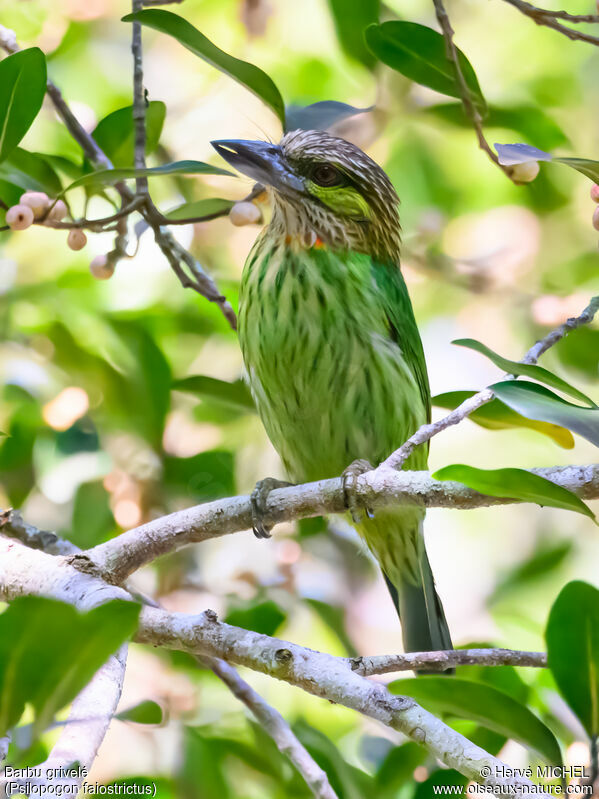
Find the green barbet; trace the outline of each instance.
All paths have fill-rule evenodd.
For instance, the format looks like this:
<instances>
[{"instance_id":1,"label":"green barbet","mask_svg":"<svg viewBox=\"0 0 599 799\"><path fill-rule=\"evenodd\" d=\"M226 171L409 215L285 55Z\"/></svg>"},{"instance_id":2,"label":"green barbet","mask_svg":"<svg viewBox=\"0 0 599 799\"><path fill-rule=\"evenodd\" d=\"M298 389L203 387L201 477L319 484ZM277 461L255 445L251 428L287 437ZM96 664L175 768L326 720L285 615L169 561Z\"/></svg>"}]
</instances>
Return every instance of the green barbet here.
<instances>
[{"instance_id":1,"label":"green barbet","mask_svg":"<svg viewBox=\"0 0 599 799\"><path fill-rule=\"evenodd\" d=\"M357 146L323 132L298 130L286 134L279 144L236 140L212 142L216 150L239 171L267 187L273 207L271 222L259 236L244 266L239 305L239 336L252 394L268 434L291 478L302 483L341 475L353 461L379 463L430 418L430 391L421 340L400 266L400 230L397 193L384 171ZM356 527L379 562L401 618L405 651L451 649L450 635L426 553L422 531L423 509L406 506L377 510L376 515L364 514ZM406 469L426 470L428 446L420 446L407 460Z\"/></svg>"}]
</instances>

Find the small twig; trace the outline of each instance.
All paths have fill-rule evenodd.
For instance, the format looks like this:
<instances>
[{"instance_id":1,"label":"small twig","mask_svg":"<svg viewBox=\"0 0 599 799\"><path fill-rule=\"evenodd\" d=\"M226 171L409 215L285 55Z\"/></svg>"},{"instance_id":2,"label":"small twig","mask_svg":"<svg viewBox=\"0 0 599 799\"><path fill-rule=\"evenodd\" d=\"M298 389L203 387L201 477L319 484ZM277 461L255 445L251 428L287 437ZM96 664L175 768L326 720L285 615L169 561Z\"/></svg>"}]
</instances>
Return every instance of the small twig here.
<instances>
[{"instance_id":1,"label":"small twig","mask_svg":"<svg viewBox=\"0 0 599 799\"><path fill-rule=\"evenodd\" d=\"M348 658L352 670L363 676L369 676L394 672L424 669L442 672L449 669L465 665L496 666L509 665L521 667L535 667L540 668L548 666L546 653L495 648L485 649L466 649L442 651L436 651L365 657Z\"/></svg>"},{"instance_id":2,"label":"small twig","mask_svg":"<svg viewBox=\"0 0 599 799\"><path fill-rule=\"evenodd\" d=\"M548 27L564 35L570 39L576 41L583 41L595 45L599 45L599 37L588 34L568 27L556 21L562 19L574 23L591 22L589 23L599 22L599 17L596 15L573 15L563 11L557 11L553 12L548 10L539 8L523 0L503 0L518 9L519 11L530 18L538 25Z\"/></svg>"},{"instance_id":3,"label":"small twig","mask_svg":"<svg viewBox=\"0 0 599 799\"><path fill-rule=\"evenodd\" d=\"M465 114L470 120L475 130L480 148L486 153L490 160L498 166L508 177L512 180L512 168L501 164L496 154L488 143L483 131L482 120L464 76L459 61L457 49L454 42L454 32L442 0L433 0L437 18L445 40L447 56L452 63L459 87L460 97Z\"/></svg>"},{"instance_id":4,"label":"small twig","mask_svg":"<svg viewBox=\"0 0 599 799\"><path fill-rule=\"evenodd\" d=\"M377 467L382 470L387 469L400 469L408 458L417 447L427 442L434 436L451 426L460 422L474 411L495 398L492 389L486 388L469 398L443 418L437 421L423 425L398 449ZM558 342L571 331L584 324L590 323L599 310L599 296L591 299L589 304L578 317L572 318L552 331L530 348L520 362L533 365L541 355Z\"/></svg>"},{"instance_id":5,"label":"small twig","mask_svg":"<svg viewBox=\"0 0 599 799\"><path fill-rule=\"evenodd\" d=\"M278 749L289 758L317 799L337 799L337 794L333 791L326 774L317 764L309 753L297 738L281 714L264 700L246 681L241 678L235 669L222 659L204 656L198 657L199 661L205 663L228 687L237 698L245 704L275 743Z\"/></svg>"},{"instance_id":6,"label":"small twig","mask_svg":"<svg viewBox=\"0 0 599 799\"><path fill-rule=\"evenodd\" d=\"M133 113L134 135L134 164L136 168L143 169L146 165L145 153L146 143L146 102L143 81L142 28L140 22L134 21L132 25L132 39L131 46L133 57ZM137 177L136 182L136 192L138 196L144 196L148 194L148 181L146 177ZM132 12L143 10L143 0L132 0Z\"/></svg>"},{"instance_id":7,"label":"small twig","mask_svg":"<svg viewBox=\"0 0 599 799\"><path fill-rule=\"evenodd\" d=\"M47 218L34 221L34 224L38 224L46 227L51 227L55 229L88 229L95 232L103 232L108 225L123 218L128 216L141 206L143 199L135 196L132 202L124 206L117 212L109 216L97 219L89 219L83 218L74 220L70 222L57 221Z\"/></svg>"},{"instance_id":8,"label":"small twig","mask_svg":"<svg viewBox=\"0 0 599 799\"><path fill-rule=\"evenodd\" d=\"M59 537L53 532L41 530L25 522L18 510L8 509L0 512L0 533L15 539L33 549L41 550L52 555L69 555L78 552L79 548L67 540Z\"/></svg>"}]
</instances>

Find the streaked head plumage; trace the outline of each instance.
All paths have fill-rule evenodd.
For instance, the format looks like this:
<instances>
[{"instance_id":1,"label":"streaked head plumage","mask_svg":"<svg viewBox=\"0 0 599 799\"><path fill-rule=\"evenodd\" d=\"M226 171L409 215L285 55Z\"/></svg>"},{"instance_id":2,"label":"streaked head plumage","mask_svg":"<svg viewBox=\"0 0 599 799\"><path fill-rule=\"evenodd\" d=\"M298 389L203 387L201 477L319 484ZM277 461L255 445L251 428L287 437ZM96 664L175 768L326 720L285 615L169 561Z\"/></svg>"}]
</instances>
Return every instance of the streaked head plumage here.
<instances>
[{"instance_id":1,"label":"streaked head plumage","mask_svg":"<svg viewBox=\"0 0 599 799\"><path fill-rule=\"evenodd\" d=\"M315 236L328 246L368 253L383 259L399 260L400 232L397 195L391 182L380 166L354 144L322 131L298 130L286 133L278 145L262 142L225 141L213 143L218 152L235 168L267 186L273 199L273 215L268 233L277 236L297 236L299 240L310 241Z\"/></svg>"}]
</instances>

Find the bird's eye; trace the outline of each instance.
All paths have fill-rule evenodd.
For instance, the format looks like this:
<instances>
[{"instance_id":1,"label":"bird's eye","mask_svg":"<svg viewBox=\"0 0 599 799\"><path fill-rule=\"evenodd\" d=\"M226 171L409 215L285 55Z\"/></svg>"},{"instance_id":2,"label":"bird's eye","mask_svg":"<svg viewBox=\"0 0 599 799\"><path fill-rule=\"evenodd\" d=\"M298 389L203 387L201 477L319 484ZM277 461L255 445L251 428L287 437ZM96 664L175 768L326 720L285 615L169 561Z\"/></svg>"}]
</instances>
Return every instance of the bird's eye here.
<instances>
[{"instance_id":1,"label":"bird's eye","mask_svg":"<svg viewBox=\"0 0 599 799\"><path fill-rule=\"evenodd\" d=\"M314 182L323 187L330 187L341 184L343 180L343 177L339 170L329 164L320 164L313 169L311 177Z\"/></svg>"}]
</instances>

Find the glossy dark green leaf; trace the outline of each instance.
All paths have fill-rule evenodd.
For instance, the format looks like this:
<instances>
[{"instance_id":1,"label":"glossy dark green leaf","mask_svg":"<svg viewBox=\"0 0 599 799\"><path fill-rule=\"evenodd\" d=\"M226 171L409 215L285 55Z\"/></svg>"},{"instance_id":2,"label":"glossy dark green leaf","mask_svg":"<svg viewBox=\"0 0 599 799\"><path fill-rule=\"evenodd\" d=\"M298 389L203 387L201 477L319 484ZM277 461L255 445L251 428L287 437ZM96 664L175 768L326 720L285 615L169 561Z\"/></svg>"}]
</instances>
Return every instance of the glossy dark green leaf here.
<instances>
[{"instance_id":1,"label":"glossy dark green leaf","mask_svg":"<svg viewBox=\"0 0 599 799\"><path fill-rule=\"evenodd\" d=\"M457 481L483 494L498 497L517 499L526 502L532 502L536 504L574 511L594 519L594 514L590 509L579 497L568 490L534 473L521 469L513 468L491 469L480 469L462 464L454 464L442 468L432 475L434 479Z\"/></svg>"},{"instance_id":2,"label":"glossy dark green leaf","mask_svg":"<svg viewBox=\"0 0 599 799\"><path fill-rule=\"evenodd\" d=\"M33 47L13 54L0 61L0 162L4 160L14 149L25 135L40 110L46 92L46 63L44 55L39 48Z\"/></svg>"},{"instance_id":3,"label":"glossy dark green leaf","mask_svg":"<svg viewBox=\"0 0 599 799\"><path fill-rule=\"evenodd\" d=\"M74 698L107 659L135 630L140 608L136 604L119 600L112 601L86 613L80 613L70 605L50 599L34 597L25 597L15 600L0 616L0 737L18 721L27 702L32 705L35 715L35 736L47 728L56 713Z\"/></svg>"},{"instance_id":4,"label":"glossy dark green leaf","mask_svg":"<svg viewBox=\"0 0 599 799\"><path fill-rule=\"evenodd\" d=\"M196 375L174 381L171 385L173 389L192 393L198 396L255 412L255 406L249 389L244 381L240 379L233 382L229 382L201 375Z\"/></svg>"},{"instance_id":5,"label":"glossy dark green leaf","mask_svg":"<svg viewBox=\"0 0 599 799\"><path fill-rule=\"evenodd\" d=\"M454 345L465 347L474 350L487 357L498 367L509 374L526 376L550 386L574 398L591 406L597 407L593 401L579 390L548 370L535 364L525 364L504 358L479 341L472 339L460 339L452 341Z\"/></svg>"},{"instance_id":6,"label":"glossy dark green leaf","mask_svg":"<svg viewBox=\"0 0 599 799\"><path fill-rule=\"evenodd\" d=\"M348 56L359 61L371 70L376 63L376 59L366 45L364 38L364 31L370 25L378 22L380 7L380 0L328 0L338 38L342 48Z\"/></svg>"},{"instance_id":7,"label":"glossy dark green leaf","mask_svg":"<svg viewBox=\"0 0 599 799\"><path fill-rule=\"evenodd\" d=\"M598 736L599 732L599 592L593 585L580 581L572 581L564 587L555 601L550 612L545 635L547 644L548 664L561 694L579 719L590 737Z\"/></svg>"},{"instance_id":8,"label":"glossy dark green leaf","mask_svg":"<svg viewBox=\"0 0 599 799\"><path fill-rule=\"evenodd\" d=\"M579 434L599 447L599 409L583 407L567 402L543 386L527 381L505 381L489 386L500 400L519 413L530 418L559 425Z\"/></svg>"},{"instance_id":9,"label":"glossy dark green leaf","mask_svg":"<svg viewBox=\"0 0 599 799\"><path fill-rule=\"evenodd\" d=\"M225 618L226 623L249 630L266 635L273 636L286 619L288 615L276 603L271 600L257 603L253 602L249 603L244 607L239 607L230 611Z\"/></svg>"},{"instance_id":10,"label":"glossy dark green leaf","mask_svg":"<svg viewBox=\"0 0 599 799\"><path fill-rule=\"evenodd\" d=\"M235 176L230 171L203 162L188 160L183 160L156 167L138 169L133 167L105 170L101 170L84 175L67 186L63 193L82 186L94 186L109 185L124 180L139 177L157 177L167 175L220 175Z\"/></svg>"},{"instance_id":11,"label":"glossy dark green leaf","mask_svg":"<svg viewBox=\"0 0 599 799\"><path fill-rule=\"evenodd\" d=\"M495 399L476 410L468 416L470 420L487 429L496 430L520 428L528 428L548 436L556 443L563 448L570 449L574 447L574 440L570 431L557 425L528 418L518 413L497 399ZM433 405L452 410L476 393L475 391L455 391L438 395L432 398Z\"/></svg>"},{"instance_id":12,"label":"glossy dark green leaf","mask_svg":"<svg viewBox=\"0 0 599 799\"><path fill-rule=\"evenodd\" d=\"M298 129L309 130L327 130L335 124L350 117L373 110L373 107L359 108L338 101L322 101L306 106L288 106L286 110L286 130L290 131Z\"/></svg>"},{"instance_id":13,"label":"glossy dark green leaf","mask_svg":"<svg viewBox=\"0 0 599 799\"><path fill-rule=\"evenodd\" d=\"M453 65L447 56L444 37L439 33L428 27L413 22L401 21L390 21L377 25L371 25L366 31L366 42L369 48L382 62L414 81L444 94L460 98L460 88L456 78ZM463 76L472 96L473 101L481 113L486 113L486 104L473 68L464 54L458 49L458 58Z\"/></svg>"},{"instance_id":14,"label":"glossy dark green leaf","mask_svg":"<svg viewBox=\"0 0 599 799\"><path fill-rule=\"evenodd\" d=\"M110 113L100 121L92 133L93 138L110 160L114 167L131 167L134 163L134 131L132 106L127 106ZM166 107L164 103L159 101L151 101L146 107L146 155L150 155L157 147L162 130L166 113Z\"/></svg>"},{"instance_id":15,"label":"glossy dark green leaf","mask_svg":"<svg viewBox=\"0 0 599 799\"><path fill-rule=\"evenodd\" d=\"M115 717L121 721L133 722L138 724L155 725L159 725L163 723L163 711L161 706L157 703L151 700L146 700L117 714Z\"/></svg>"},{"instance_id":16,"label":"glossy dark green leaf","mask_svg":"<svg viewBox=\"0 0 599 799\"><path fill-rule=\"evenodd\" d=\"M520 105L511 107L489 106L484 126L510 129L524 135L531 140L539 143L544 148L552 148L568 144L568 138L555 120L538 107L531 105ZM438 118L457 126L471 129L472 123L465 113L461 102L450 102L427 107L426 112Z\"/></svg>"},{"instance_id":17,"label":"glossy dark green leaf","mask_svg":"<svg viewBox=\"0 0 599 799\"><path fill-rule=\"evenodd\" d=\"M285 112L284 103L278 89L270 77L262 70L254 65L236 58L221 50L202 33L181 16L165 10L157 9L147 9L123 16L123 21L129 22L136 21L154 29L172 36L184 46L212 66L239 82L267 104L279 118L283 126L285 121Z\"/></svg>"},{"instance_id":18,"label":"glossy dark green leaf","mask_svg":"<svg viewBox=\"0 0 599 799\"><path fill-rule=\"evenodd\" d=\"M392 682L388 687L392 693L410 696L433 713L446 713L459 718L471 719L500 734L517 741L534 750L549 762L557 765L561 763L561 754L558 742L550 729L542 722L524 705L513 699L506 693L483 683L440 676L428 676L416 678L403 679Z\"/></svg>"},{"instance_id":19,"label":"glossy dark green leaf","mask_svg":"<svg viewBox=\"0 0 599 799\"><path fill-rule=\"evenodd\" d=\"M324 734L300 718L293 726L293 731L320 767L326 772L332 787L339 799L371 799L376 795L374 791L376 785L374 779L363 771L347 763L333 742Z\"/></svg>"},{"instance_id":20,"label":"glossy dark green leaf","mask_svg":"<svg viewBox=\"0 0 599 799\"><path fill-rule=\"evenodd\" d=\"M233 201L222 198L208 198L183 204L167 212L165 215L169 220L178 220L191 218L204 217L208 219L212 217L220 216L228 212L235 203Z\"/></svg>"},{"instance_id":21,"label":"glossy dark green leaf","mask_svg":"<svg viewBox=\"0 0 599 799\"><path fill-rule=\"evenodd\" d=\"M51 197L56 197L62 190L61 182L49 160L45 156L16 147L11 153L0 165L0 180L5 181L19 187L23 191L34 191L45 192Z\"/></svg>"}]
</instances>

